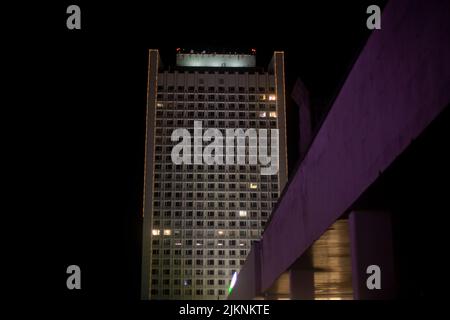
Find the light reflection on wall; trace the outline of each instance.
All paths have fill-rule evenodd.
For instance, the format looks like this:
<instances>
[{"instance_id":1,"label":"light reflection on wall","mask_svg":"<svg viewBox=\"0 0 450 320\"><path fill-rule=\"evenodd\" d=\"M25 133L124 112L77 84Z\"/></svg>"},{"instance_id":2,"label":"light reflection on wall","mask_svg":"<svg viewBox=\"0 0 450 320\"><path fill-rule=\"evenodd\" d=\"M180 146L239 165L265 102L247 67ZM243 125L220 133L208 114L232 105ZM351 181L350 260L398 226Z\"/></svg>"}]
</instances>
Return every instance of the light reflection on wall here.
<instances>
[{"instance_id":1,"label":"light reflection on wall","mask_svg":"<svg viewBox=\"0 0 450 320\"><path fill-rule=\"evenodd\" d=\"M180 53L176 55L176 62L177 66L188 67L252 67L256 67L256 55L236 54L214 54L210 53L200 54L197 53L193 54L184 54Z\"/></svg>"}]
</instances>

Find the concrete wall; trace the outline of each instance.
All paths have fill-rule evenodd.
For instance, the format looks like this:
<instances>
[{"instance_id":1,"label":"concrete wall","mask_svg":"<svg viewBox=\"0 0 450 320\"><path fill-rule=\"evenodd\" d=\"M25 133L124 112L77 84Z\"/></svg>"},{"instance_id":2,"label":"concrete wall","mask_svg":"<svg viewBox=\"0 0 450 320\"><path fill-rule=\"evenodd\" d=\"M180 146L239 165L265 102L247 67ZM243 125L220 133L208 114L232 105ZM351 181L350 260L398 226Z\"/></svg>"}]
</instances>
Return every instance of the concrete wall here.
<instances>
[{"instance_id":1,"label":"concrete wall","mask_svg":"<svg viewBox=\"0 0 450 320\"><path fill-rule=\"evenodd\" d=\"M358 197L424 129L450 103L450 20L448 16L450 1L420 1L392 0L387 5L382 16L382 29L374 31L350 73L332 108L301 165L289 185L263 236L261 243L261 290L267 289L337 218L343 214Z\"/></svg>"}]
</instances>

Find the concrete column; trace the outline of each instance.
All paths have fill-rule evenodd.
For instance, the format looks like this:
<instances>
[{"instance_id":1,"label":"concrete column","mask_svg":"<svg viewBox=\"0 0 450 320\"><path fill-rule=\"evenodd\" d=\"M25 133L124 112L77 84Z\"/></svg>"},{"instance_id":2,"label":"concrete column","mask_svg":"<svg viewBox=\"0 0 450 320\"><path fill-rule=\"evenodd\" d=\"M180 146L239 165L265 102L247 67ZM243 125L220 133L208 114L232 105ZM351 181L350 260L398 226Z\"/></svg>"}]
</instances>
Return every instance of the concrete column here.
<instances>
[{"instance_id":1,"label":"concrete column","mask_svg":"<svg viewBox=\"0 0 450 320\"><path fill-rule=\"evenodd\" d=\"M314 300L315 296L314 277L314 272L312 262L312 257L311 250L308 250L291 266L289 275L290 293L291 299L296 300Z\"/></svg>"},{"instance_id":2,"label":"concrete column","mask_svg":"<svg viewBox=\"0 0 450 320\"><path fill-rule=\"evenodd\" d=\"M352 211L349 216L349 223L351 250L352 268L352 282L354 299L359 300L390 299L395 298L395 282L393 254L392 229L390 213L385 211ZM377 271L370 270L369 266L379 266L380 282L380 289L375 288L369 289L371 283L375 281L373 276ZM367 284L369 277L371 281ZM371 268L376 269L377 267Z\"/></svg>"}]
</instances>

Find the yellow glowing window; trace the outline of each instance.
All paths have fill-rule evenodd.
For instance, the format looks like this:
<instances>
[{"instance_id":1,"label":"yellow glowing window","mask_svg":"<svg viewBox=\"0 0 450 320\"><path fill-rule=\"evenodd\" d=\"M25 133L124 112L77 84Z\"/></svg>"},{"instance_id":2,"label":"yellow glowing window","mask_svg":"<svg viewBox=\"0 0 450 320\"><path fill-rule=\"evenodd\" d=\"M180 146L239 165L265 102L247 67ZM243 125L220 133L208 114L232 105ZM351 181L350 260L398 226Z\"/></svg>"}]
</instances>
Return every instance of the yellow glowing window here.
<instances>
[{"instance_id":1,"label":"yellow glowing window","mask_svg":"<svg viewBox=\"0 0 450 320\"><path fill-rule=\"evenodd\" d=\"M158 102L156 105L158 106L156 107L163 107L163 103Z\"/></svg>"},{"instance_id":2,"label":"yellow glowing window","mask_svg":"<svg viewBox=\"0 0 450 320\"><path fill-rule=\"evenodd\" d=\"M219 235L223 235L224 233L224 231L220 230L218 232Z\"/></svg>"},{"instance_id":3,"label":"yellow glowing window","mask_svg":"<svg viewBox=\"0 0 450 320\"><path fill-rule=\"evenodd\" d=\"M276 96L274 95L269 95L269 101L275 101L276 100Z\"/></svg>"},{"instance_id":4,"label":"yellow glowing window","mask_svg":"<svg viewBox=\"0 0 450 320\"><path fill-rule=\"evenodd\" d=\"M152 231L152 235L155 236L161 235L160 234L160 230L156 229L153 229Z\"/></svg>"},{"instance_id":5,"label":"yellow glowing window","mask_svg":"<svg viewBox=\"0 0 450 320\"><path fill-rule=\"evenodd\" d=\"M258 187L259 186L255 183L250 183L249 186L250 189L257 189Z\"/></svg>"},{"instance_id":6,"label":"yellow glowing window","mask_svg":"<svg viewBox=\"0 0 450 320\"><path fill-rule=\"evenodd\" d=\"M247 215L247 211L243 210L240 210L239 212L239 216L242 217L246 217Z\"/></svg>"},{"instance_id":7,"label":"yellow glowing window","mask_svg":"<svg viewBox=\"0 0 450 320\"><path fill-rule=\"evenodd\" d=\"M171 235L171 230L169 229L165 229L163 233L166 237L167 236Z\"/></svg>"},{"instance_id":8,"label":"yellow glowing window","mask_svg":"<svg viewBox=\"0 0 450 320\"><path fill-rule=\"evenodd\" d=\"M271 118L276 118L277 117L277 113L275 112L270 112L269 115Z\"/></svg>"},{"instance_id":9,"label":"yellow glowing window","mask_svg":"<svg viewBox=\"0 0 450 320\"><path fill-rule=\"evenodd\" d=\"M259 115L259 117L263 118L266 117L266 112L260 112Z\"/></svg>"},{"instance_id":10,"label":"yellow glowing window","mask_svg":"<svg viewBox=\"0 0 450 320\"><path fill-rule=\"evenodd\" d=\"M260 98L260 100L265 101L266 99L266 95L261 95Z\"/></svg>"}]
</instances>

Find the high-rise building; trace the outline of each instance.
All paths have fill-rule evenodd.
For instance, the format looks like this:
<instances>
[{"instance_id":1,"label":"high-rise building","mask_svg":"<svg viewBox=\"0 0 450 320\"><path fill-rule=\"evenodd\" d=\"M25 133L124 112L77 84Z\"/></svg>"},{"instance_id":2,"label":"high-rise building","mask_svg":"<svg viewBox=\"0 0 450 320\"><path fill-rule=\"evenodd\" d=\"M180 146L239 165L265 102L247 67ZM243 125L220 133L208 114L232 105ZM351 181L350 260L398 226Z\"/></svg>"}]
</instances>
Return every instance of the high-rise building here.
<instances>
[{"instance_id":1,"label":"high-rise building","mask_svg":"<svg viewBox=\"0 0 450 320\"><path fill-rule=\"evenodd\" d=\"M178 51L175 66L163 67L158 50L149 50L145 172L144 179L142 285L142 299L226 299L231 278L244 262L253 240L259 240L265 224L287 180L286 127L285 113L284 52L274 52L273 57L267 68L257 67L254 50L240 54L203 52L199 53ZM223 147L216 144L213 155L224 153L223 161L207 164L201 155L209 143L202 134L209 128L219 129L224 138L213 141L223 143ZM237 138L235 146L228 146L227 128L238 135L237 128L245 131L244 163L232 155L242 151ZM174 161L172 152L183 138L173 133L178 128L188 135L183 142L191 142L195 146L188 145L182 154L187 156L182 163ZM273 162L278 159L277 170L269 174L261 174L269 165L262 160L261 153L270 155ZM278 129L278 149L273 154L274 132ZM262 139L262 129L267 129L267 143ZM258 137L252 136L247 129L254 129ZM256 154L256 163L249 159ZM193 129L200 124L201 128Z\"/></svg>"}]
</instances>

